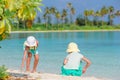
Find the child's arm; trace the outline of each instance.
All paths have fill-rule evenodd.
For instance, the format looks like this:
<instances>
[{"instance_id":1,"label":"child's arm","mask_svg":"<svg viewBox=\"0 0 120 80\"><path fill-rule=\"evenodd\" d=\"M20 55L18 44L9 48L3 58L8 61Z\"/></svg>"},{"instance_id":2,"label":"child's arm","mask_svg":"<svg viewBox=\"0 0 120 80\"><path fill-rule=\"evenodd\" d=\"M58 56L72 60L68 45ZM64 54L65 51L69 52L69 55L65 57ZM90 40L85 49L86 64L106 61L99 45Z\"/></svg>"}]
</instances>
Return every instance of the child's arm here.
<instances>
[{"instance_id":1,"label":"child's arm","mask_svg":"<svg viewBox=\"0 0 120 80\"><path fill-rule=\"evenodd\" d=\"M37 48L39 43L38 40L36 40L37 46Z\"/></svg>"},{"instance_id":2,"label":"child's arm","mask_svg":"<svg viewBox=\"0 0 120 80\"><path fill-rule=\"evenodd\" d=\"M21 69L24 67L24 63L26 60L27 51L28 51L27 47L25 47L25 48L22 60Z\"/></svg>"},{"instance_id":3,"label":"child's arm","mask_svg":"<svg viewBox=\"0 0 120 80\"><path fill-rule=\"evenodd\" d=\"M83 60L87 63L86 64L83 69L83 73L85 73L87 69L90 65L91 64L90 60L85 57L83 57L82 60Z\"/></svg>"},{"instance_id":4,"label":"child's arm","mask_svg":"<svg viewBox=\"0 0 120 80\"><path fill-rule=\"evenodd\" d=\"M67 60L69 59L65 58L63 64L64 65L69 61Z\"/></svg>"}]
</instances>

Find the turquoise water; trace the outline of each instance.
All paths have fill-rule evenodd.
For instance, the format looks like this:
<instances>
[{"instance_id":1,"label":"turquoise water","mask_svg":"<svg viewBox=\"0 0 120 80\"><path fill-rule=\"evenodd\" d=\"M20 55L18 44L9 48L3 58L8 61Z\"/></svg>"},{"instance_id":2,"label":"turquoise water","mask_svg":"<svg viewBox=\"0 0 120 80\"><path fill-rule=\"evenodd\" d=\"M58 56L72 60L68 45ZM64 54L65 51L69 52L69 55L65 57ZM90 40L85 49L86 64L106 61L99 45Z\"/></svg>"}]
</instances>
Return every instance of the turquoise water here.
<instances>
[{"instance_id":1,"label":"turquoise water","mask_svg":"<svg viewBox=\"0 0 120 80\"><path fill-rule=\"evenodd\" d=\"M66 51L66 50L68 43L72 41L77 43L78 44L82 54L84 55L91 60L92 64L88 70L83 76L93 76L101 78L107 78L113 80L120 80L120 60L119 62L120 54L120 32L118 31L114 32L110 31L112 32L51 32L27 33L12 33L10 37L9 38L5 40L0 42L0 46L3 48L0 48L0 65L6 65L8 68L13 69L20 69L20 66L23 53L23 44L26 39L27 36L31 35L35 36L38 40L40 44L39 45L39 49L40 59L37 71L43 73L45 72L50 73L60 74L60 70L63 62L63 60L67 54ZM32 58L32 62L33 62L34 58ZM32 67L32 63L31 64L31 69Z\"/></svg>"}]
</instances>

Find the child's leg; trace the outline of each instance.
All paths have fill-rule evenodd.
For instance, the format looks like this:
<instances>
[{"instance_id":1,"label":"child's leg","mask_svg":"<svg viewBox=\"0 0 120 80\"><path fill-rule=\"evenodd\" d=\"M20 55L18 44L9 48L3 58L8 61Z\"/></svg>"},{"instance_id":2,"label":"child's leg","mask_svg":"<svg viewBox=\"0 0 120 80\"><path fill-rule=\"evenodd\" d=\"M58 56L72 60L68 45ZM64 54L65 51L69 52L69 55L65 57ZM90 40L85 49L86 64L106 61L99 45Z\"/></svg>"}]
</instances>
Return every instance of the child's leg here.
<instances>
[{"instance_id":1,"label":"child's leg","mask_svg":"<svg viewBox=\"0 0 120 80\"><path fill-rule=\"evenodd\" d=\"M36 70L38 63L39 59L39 55L37 54L35 54L34 57L34 64L32 72L36 72Z\"/></svg>"},{"instance_id":2,"label":"child's leg","mask_svg":"<svg viewBox=\"0 0 120 80\"><path fill-rule=\"evenodd\" d=\"M32 56L33 55L29 52L27 57L26 66L26 71L30 71L30 63Z\"/></svg>"}]
</instances>

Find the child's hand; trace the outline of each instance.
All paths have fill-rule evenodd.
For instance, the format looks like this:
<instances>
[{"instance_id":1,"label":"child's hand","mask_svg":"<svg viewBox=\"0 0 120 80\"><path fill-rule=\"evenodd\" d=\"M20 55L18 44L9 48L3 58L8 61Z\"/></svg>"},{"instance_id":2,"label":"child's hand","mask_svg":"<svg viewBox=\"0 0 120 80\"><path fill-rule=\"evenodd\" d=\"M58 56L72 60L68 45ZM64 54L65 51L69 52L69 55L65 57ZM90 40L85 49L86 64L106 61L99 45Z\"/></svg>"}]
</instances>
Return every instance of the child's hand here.
<instances>
[{"instance_id":1,"label":"child's hand","mask_svg":"<svg viewBox=\"0 0 120 80\"><path fill-rule=\"evenodd\" d=\"M22 62L20 69L22 71L24 67L24 64Z\"/></svg>"},{"instance_id":2,"label":"child's hand","mask_svg":"<svg viewBox=\"0 0 120 80\"><path fill-rule=\"evenodd\" d=\"M82 73L85 73L87 69L85 68L83 68Z\"/></svg>"}]
</instances>

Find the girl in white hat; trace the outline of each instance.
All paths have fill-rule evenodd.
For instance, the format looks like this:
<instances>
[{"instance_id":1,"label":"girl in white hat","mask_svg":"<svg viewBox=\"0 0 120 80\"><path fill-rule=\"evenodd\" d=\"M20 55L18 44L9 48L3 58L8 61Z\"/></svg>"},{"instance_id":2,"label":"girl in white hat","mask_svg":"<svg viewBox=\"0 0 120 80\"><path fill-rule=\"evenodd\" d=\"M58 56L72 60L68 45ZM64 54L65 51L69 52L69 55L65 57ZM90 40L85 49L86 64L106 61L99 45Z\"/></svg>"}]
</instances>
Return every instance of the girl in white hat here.
<instances>
[{"instance_id":1,"label":"girl in white hat","mask_svg":"<svg viewBox=\"0 0 120 80\"><path fill-rule=\"evenodd\" d=\"M36 72L37 64L38 66L39 57L37 47L38 49L38 42L35 38L34 36L30 36L28 37L27 38L27 39L24 43L24 53L22 61L22 65L21 66L23 69L24 65L24 61L26 61L26 71L29 72L30 70L30 62L33 54L34 56L34 63L33 68L31 72ZM26 58L27 55L27 60Z\"/></svg>"},{"instance_id":2,"label":"girl in white hat","mask_svg":"<svg viewBox=\"0 0 120 80\"><path fill-rule=\"evenodd\" d=\"M89 60L84 56L81 54L80 55L80 50L78 49L78 45L76 43L72 42L70 43L69 43L67 51L68 53L67 57L64 59L63 65L61 71L62 71L62 75L65 75L70 76L68 75L73 76L81 76L83 72L84 73L85 73L87 69L90 65L91 64L90 60ZM80 61L81 63L82 60L86 62L86 65L82 68L84 69L82 69Z\"/></svg>"}]
</instances>

